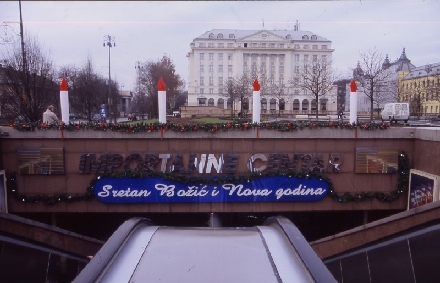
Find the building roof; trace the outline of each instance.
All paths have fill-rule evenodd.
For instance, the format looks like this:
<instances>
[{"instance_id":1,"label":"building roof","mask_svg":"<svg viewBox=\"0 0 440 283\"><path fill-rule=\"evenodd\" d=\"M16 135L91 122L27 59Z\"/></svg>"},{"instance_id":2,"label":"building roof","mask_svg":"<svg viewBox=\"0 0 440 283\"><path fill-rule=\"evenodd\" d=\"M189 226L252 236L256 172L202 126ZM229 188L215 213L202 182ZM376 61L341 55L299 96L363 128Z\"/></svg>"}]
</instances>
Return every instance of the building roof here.
<instances>
[{"instance_id":1,"label":"building roof","mask_svg":"<svg viewBox=\"0 0 440 283\"><path fill-rule=\"evenodd\" d=\"M439 63L429 64L418 67L413 68L404 78L404 80L409 80L423 77L432 76L439 76L440 74L440 61Z\"/></svg>"},{"instance_id":2,"label":"building roof","mask_svg":"<svg viewBox=\"0 0 440 283\"><path fill-rule=\"evenodd\" d=\"M329 40L321 36L315 34L309 31L295 30L248 30L226 29L215 29L208 31L194 39L197 40L230 40L232 39L237 40L241 40L256 34L263 33L274 35L287 40L296 41L329 41Z\"/></svg>"}]
</instances>

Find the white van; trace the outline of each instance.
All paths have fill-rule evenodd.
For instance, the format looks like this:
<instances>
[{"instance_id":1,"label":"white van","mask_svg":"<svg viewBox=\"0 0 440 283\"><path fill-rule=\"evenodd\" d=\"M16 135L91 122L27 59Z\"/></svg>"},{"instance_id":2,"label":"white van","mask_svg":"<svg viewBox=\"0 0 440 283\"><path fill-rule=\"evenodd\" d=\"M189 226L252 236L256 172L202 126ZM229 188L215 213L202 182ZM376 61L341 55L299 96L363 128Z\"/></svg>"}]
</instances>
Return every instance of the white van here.
<instances>
[{"instance_id":1,"label":"white van","mask_svg":"<svg viewBox=\"0 0 440 283\"><path fill-rule=\"evenodd\" d=\"M410 115L409 108L409 103L386 103L382 111L381 116L382 121L385 120L389 120L390 122L395 121L395 122L400 121L398 120L403 121L407 124Z\"/></svg>"}]
</instances>

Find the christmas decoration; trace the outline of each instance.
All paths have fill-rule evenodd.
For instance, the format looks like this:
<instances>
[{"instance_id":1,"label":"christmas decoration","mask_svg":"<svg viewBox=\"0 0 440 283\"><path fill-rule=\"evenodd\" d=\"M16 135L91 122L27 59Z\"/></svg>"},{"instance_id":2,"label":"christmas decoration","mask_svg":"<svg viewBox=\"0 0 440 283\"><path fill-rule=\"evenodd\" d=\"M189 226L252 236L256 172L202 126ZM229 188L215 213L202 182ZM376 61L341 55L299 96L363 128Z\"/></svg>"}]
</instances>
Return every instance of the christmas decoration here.
<instances>
[{"instance_id":1,"label":"christmas decoration","mask_svg":"<svg viewBox=\"0 0 440 283\"><path fill-rule=\"evenodd\" d=\"M378 192L362 192L352 194L348 192L342 193L335 192L333 184L326 174L315 172L306 172L289 170L274 172L262 172L240 175L214 176L210 177L202 176L178 175L171 173L165 173L154 171L143 173L130 170L103 175L104 177L119 178L139 178L158 177L183 183L194 182L202 184L220 184L249 181L264 177L273 176L286 176L296 178L308 178L306 179L316 178L327 182L329 191L328 196L341 203L354 202L376 199L382 202L391 202L397 199L408 190L409 180L409 159L403 151L399 156L399 161L398 168L399 172L398 181L398 188L390 193ZM70 202L88 200L92 198L94 185L101 176L98 176L90 182L89 186L83 194L74 194L62 193L50 195L46 194L41 194L29 196L19 193L17 188L15 174L11 174L7 179L8 190L13 197L21 202L32 203L43 203L47 205L52 205L61 202Z\"/></svg>"}]
</instances>

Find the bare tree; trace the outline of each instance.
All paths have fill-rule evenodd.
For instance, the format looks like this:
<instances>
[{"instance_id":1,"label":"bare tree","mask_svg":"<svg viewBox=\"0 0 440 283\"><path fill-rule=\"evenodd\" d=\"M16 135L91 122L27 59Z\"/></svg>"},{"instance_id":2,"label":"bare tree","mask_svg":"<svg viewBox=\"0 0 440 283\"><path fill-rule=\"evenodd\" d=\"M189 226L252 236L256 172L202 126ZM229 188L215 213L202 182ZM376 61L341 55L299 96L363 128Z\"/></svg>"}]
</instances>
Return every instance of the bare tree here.
<instances>
[{"instance_id":1,"label":"bare tree","mask_svg":"<svg viewBox=\"0 0 440 283\"><path fill-rule=\"evenodd\" d=\"M228 80L222 91L222 96L226 97L231 104L231 116L234 117L235 115L235 104L240 101L240 113L245 113L243 108L246 102L249 102L249 99L252 95L252 79L248 73L241 74L243 75L238 75L234 78L232 80Z\"/></svg>"},{"instance_id":2,"label":"bare tree","mask_svg":"<svg viewBox=\"0 0 440 283\"><path fill-rule=\"evenodd\" d=\"M49 51L45 51L39 44L36 38L27 36L22 46L14 45L2 55L2 61L5 63L1 70L2 74L2 86L1 102L4 111L7 117L12 118L19 116L28 121L32 122L41 120L42 114L49 104L59 105L59 82L55 81L54 67L49 55Z\"/></svg>"},{"instance_id":3,"label":"bare tree","mask_svg":"<svg viewBox=\"0 0 440 283\"><path fill-rule=\"evenodd\" d=\"M359 91L363 92L369 99L370 103L370 119L373 120L375 105L378 107L382 100L386 99L387 91L389 84L390 76L393 74L388 70L383 68L382 64L385 58L375 49L372 50L360 52L360 60L358 65L361 69L362 73L358 75L355 79L360 85Z\"/></svg>"},{"instance_id":4,"label":"bare tree","mask_svg":"<svg viewBox=\"0 0 440 283\"><path fill-rule=\"evenodd\" d=\"M316 119L318 119L319 113L319 108L318 104L320 98L326 96L332 90L333 86L333 82L337 80L337 76L334 71L331 67L331 62L315 58L310 62L305 62L304 64L297 74L289 81L294 88L298 88L306 95L312 98L315 103L316 107Z\"/></svg>"},{"instance_id":5,"label":"bare tree","mask_svg":"<svg viewBox=\"0 0 440 283\"><path fill-rule=\"evenodd\" d=\"M147 61L138 65L141 71L139 72L138 89L139 89L134 98L134 105L135 109L142 109L146 108L149 117L158 117L158 80L162 77L166 85L167 105L167 111L169 112L173 111L176 107L179 96L183 91L185 83L175 71L175 66L171 59L167 56L163 56L162 58L156 61Z\"/></svg>"}]
</instances>

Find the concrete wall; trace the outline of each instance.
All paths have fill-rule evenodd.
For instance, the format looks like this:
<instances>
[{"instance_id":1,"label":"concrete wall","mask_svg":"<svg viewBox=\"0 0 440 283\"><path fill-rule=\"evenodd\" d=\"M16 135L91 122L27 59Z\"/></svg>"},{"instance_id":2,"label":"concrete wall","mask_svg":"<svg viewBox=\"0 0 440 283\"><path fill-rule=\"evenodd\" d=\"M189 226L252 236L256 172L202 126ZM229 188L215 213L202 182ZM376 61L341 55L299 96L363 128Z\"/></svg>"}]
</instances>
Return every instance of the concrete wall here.
<instances>
[{"instance_id":1,"label":"concrete wall","mask_svg":"<svg viewBox=\"0 0 440 283\"><path fill-rule=\"evenodd\" d=\"M338 193L348 192L352 193L370 191L390 192L397 188L397 174L354 174L355 147L397 147L399 151L405 151L409 157L411 167L431 173L440 175L439 157L438 159L440 133L434 128L393 128L372 131L345 129L306 129L290 132L283 132L274 130L252 129L244 131L237 130L210 132L174 132L170 130L163 133L157 132L122 133L118 132L104 132L91 129L72 132L55 130L37 130L33 132L21 132L8 127L0 129L3 134L1 140L1 150L4 170L8 173L17 171L18 164L17 151L19 147L59 147L64 148L66 175L17 175L17 186L20 192L27 195L64 193L75 194L83 194L95 176L91 174L79 174L79 166L81 154L92 153L98 157L104 153L118 153L125 157L132 153L144 154L148 152L159 153L183 154L196 153L212 153L218 155L222 153L240 153L238 174L248 174L246 163L252 153L314 153L321 153L325 160L330 153L339 152L343 160L340 173L327 173ZM9 212L203 212L272 212L295 211L358 210L406 210L407 198L404 196L391 203L385 203L374 200L370 200L357 203L340 203L329 197L317 202L273 203L224 203L166 204L126 204L110 205L101 203L95 199L70 203L62 202L48 206L41 203L24 203L9 197Z\"/></svg>"}]
</instances>

